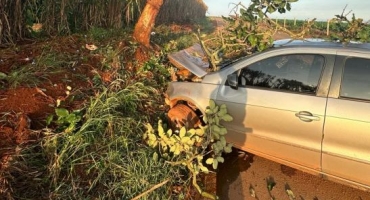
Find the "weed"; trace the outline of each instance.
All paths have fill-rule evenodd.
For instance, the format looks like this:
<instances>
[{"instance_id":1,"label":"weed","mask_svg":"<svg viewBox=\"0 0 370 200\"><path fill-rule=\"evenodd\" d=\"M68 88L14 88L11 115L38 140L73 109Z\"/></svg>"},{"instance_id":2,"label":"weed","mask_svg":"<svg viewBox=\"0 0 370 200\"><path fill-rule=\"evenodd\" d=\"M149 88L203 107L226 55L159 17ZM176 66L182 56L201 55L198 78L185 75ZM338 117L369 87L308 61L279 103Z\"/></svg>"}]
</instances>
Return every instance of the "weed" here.
<instances>
[{"instance_id":1,"label":"weed","mask_svg":"<svg viewBox=\"0 0 370 200\"><path fill-rule=\"evenodd\" d=\"M76 110L72 112L69 112L67 109L63 108L57 108L56 107L55 112L57 118L55 122L58 126L56 129L57 132L60 132L69 133L73 131L77 128L77 123L81 121L82 110ZM51 115L47 118L46 123L48 126L53 120L54 116L52 115Z\"/></svg>"}]
</instances>

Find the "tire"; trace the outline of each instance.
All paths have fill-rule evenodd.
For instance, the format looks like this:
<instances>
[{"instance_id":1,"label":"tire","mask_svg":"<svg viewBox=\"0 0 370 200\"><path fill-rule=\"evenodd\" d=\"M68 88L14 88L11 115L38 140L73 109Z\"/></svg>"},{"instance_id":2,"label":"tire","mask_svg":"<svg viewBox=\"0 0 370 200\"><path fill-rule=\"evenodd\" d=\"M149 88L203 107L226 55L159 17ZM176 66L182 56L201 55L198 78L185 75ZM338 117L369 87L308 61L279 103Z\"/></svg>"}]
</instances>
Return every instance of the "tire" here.
<instances>
[{"instance_id":1,"label":"tire","mask_svg":"<svg viewBox=\"0 0 370 200\"><path fill-rule=\"evenodd\" d=\"M169 110L168 114L168 118L170 126L174 129L178 129L184 126L188 129L195 128L197 128L200 124L200 120L196 113L191 108L186 105L182 104L178 104Z\"/></svg>"}]
</instances>

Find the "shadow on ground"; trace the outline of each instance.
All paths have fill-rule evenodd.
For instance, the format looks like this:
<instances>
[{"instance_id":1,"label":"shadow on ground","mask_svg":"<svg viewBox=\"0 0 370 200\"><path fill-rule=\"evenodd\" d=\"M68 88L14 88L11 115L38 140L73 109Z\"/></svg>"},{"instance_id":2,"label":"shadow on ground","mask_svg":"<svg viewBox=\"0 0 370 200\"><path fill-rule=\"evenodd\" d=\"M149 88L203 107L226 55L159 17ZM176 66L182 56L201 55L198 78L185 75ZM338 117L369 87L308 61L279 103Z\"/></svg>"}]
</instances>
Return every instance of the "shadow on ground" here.
<instances>
[{"instance_id":1,"label":"shadow on ground","mask_svg":"<svg viewBox=\"0 0 370 200\"><path fill-rule=\"evenodd\" d=\"M237 187L231 183L238 181L236 180L241 178L240 173L247 170L251 167L253 160L254 155L243 152L236 149L233 149L232 153L225 155L225 162L219 166L217 174L217 194L221 200L234 200L233 196L228 195L231 193L236 193L239 197L243 197L243 193L239 192L246 188L246 185L241 184Z\"/></svg>"}]
</instances>

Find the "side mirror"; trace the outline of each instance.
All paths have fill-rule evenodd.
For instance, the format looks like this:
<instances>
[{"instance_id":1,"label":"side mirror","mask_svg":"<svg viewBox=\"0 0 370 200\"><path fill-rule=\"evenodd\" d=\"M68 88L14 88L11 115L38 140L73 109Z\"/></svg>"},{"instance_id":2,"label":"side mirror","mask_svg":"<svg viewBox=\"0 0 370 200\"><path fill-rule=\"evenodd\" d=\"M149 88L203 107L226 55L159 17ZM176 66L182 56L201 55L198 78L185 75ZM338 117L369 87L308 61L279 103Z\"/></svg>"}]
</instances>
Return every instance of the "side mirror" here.
<instances>
[{"instance_id":1,"label":"side mirror","mask_svg":"<svg viewBox=\"0 0 370 200\"><path fill-rule=\"evenodd\" d=\"M227 77L227 82L229 86L233 89L237 90L238 88L238 77L236 73L232 73L234 74L229 74Z\"/></svg>"}]
</instances>

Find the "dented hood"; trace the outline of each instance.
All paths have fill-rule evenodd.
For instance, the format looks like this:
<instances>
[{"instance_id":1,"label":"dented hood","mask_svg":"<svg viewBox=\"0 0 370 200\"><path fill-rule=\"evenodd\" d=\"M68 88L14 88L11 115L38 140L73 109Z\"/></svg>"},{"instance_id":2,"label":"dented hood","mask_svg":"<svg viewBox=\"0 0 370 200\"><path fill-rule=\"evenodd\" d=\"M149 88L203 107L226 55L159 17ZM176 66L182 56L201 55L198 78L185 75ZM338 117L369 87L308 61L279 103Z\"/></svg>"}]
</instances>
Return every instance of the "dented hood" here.
<instances>
[{"instance_id":1,"label":"dented hood","mask_svg":"<svg viewBox=\"0 0 370 200\"><path fill-rule=\"evenodd\" d=\"M208 72L209 64L207 60L204 52L202 49L200 44L196 44L186 49L168 55L170 62L178 68L181 69L186 69L198 77L202 77L206 75Z\"/></svg>"}]
</instances>

